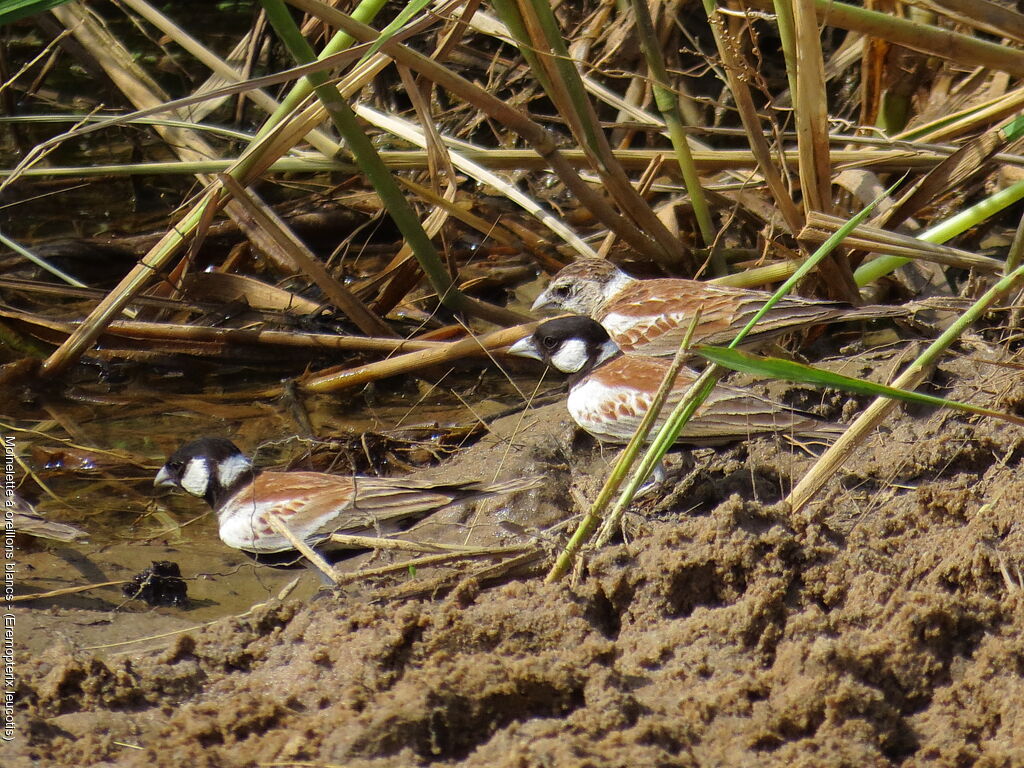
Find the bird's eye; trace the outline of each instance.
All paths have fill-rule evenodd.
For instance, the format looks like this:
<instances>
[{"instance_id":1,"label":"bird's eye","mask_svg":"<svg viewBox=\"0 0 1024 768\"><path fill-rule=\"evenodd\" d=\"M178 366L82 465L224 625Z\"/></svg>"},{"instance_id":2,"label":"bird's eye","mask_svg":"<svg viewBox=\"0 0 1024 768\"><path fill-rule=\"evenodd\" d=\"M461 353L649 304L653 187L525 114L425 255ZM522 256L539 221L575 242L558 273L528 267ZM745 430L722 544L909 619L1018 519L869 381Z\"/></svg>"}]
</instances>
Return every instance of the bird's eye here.
<instances>
[{"instance_id":1,"label":"bird's eye","mask_svg":"<svg viewBox=\"0 0 1024 768\"><path fill-rule=\"evenodd\" d=\"M554 295L560 298L564 298L568 297L570 293L570 289L568 285L562 284L554 287L552 291Z\"/></svg>"},{"instance_id":2,"label":"bird's eye","mask_svg":"<svg viewBox=\"0 0 1024 768\"><path fill-rule=\"evenodd\" d=\"M182 469L185 463L181 460L173 460L168 462L167 463L167 467L172 470L177 471Z\"/></svg>"},{"instance_id":3,"label":"bird's eye","mask_svg":"<svg viewBox=\"0 0 1024 768\"><path fill-rule=\"evenodd\" d=\"M557 341L554 337L550 336L543 337L541 342L543 347L547 349L554 349L557 345Z\"/></svg>"}]
</instances>

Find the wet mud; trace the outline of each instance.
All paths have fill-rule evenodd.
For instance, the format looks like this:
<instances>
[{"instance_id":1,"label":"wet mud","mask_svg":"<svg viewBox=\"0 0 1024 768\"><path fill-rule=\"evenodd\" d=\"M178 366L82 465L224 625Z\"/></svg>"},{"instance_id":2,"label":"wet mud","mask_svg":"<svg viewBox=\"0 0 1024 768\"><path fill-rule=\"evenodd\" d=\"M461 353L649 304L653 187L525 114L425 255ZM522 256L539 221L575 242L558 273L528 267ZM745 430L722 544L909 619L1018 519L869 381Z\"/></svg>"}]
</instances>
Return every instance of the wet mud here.
<instances>
[{"instance_id":1,"label":"wet mud","mask_svg":"<svg viewBox=\"0 0 1024 768\"><path fill-rule=\"evenodd\" d=\"M134 609L127 622L103 606L19 608L19 620L49 640L19 649L19 735L4 765L231 766L283 765L408 766L875 766L1024 764L1024 594L1021 590L1024 429L978 417L901 409L861 447L812 504L794 515L780 501L822 448L781 439L682 452L671 467L672 489L635 506L619 541L589 554L575 579L547 586L540 561L526 574L485 579L464 566L435 581L431 570L353 581L336 591L322 590L310 574L283 600L275 596L288 578L244 568L217 577L242 591L259 581L263 595L232 615L197 626L196 616L172 608ZM427 529L437 539L483 542L529 541L556 520L579 511L572 499L591 497L613 453L573 437L557 405L496 421L489 436L461 455L447 471L470 474L504 461L504 472L545 472L550 484L510 505L448 513ZM941 371L945 394L1019 411L1024 389L1017 373L964 360ZM114 622L121 637L151 637L139 646L101 648L103 628L59 630L71 623ZM820 401L822 409L842 409L844 403Z\"/></svg>"}]
</instances>

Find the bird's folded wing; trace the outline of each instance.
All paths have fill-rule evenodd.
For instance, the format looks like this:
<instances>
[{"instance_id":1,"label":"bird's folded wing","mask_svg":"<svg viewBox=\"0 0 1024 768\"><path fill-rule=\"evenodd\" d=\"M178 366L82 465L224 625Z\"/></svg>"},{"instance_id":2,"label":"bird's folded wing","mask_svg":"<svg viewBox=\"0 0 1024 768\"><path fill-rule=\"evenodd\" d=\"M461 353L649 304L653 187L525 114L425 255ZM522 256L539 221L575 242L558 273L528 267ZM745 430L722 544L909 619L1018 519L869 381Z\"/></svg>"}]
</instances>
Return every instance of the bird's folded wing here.
<instances>
[{"instance_id":1,"label":"bird's folded wing","mask_svg":"<svg viewBox=\"0 0 1024 768\"><path fill-rule=\"evenodd\" d=\"M700 321L693 336L692 344L727 344L759 312L768 296L765 292L739 290L674 280L655 280L637 283L627 288L601 310L596 317L625 351L635 350L649 355L666 356L674 355L685 337L697 309L701 309ZM860 320L907 315L908 309L896 306L879 306L856 307L840 302L786 296L774 305L758 322L747 338L748 343L761 341L806 326L843 320Z\"/></svg>"},{"instance_id":2,"label":"bird's folded wing","mask_svg":"<svg viewBox=\"0 0 1024 768\"><path fill-rule=\"evenodd\" d=\"M585 381L572 390L569 406L573 416L579 425L599 438L613 442L628 442L651 405L667 365L655 367L649 360L622 358L616 361L615 377ZM741 389L718 385L681 433L680 441L707 444L741 439L759 434L783 432L808 433L825 433L827 425L811 416ZM691 371L683 371L669 395L651 434L662 426L675 406L680 402L696 375Z\"/></svg>"},{"instance_id":3,"label":"bird's folded wing","mask_svg":"<svg viewBox=\"0 0 1024 768\"><path fill-rule=\"evenodd\" d=\"M225 543L242 549L274 552L292 548L291 543L274 531L268 520L268 515L276 515L298 537L313 544L333 533L368 535L395 531L395 524L404 520L421 518L448 505L536 486L539 478L522 478L490 485L475 482L441 483L402 478L355 477L311 472L266 472L257 476L254 483L228 502L231 512L229 516L222 515L220 533Z\"/></svg>"},{"instance_id":4,"label":"bird's folded wing","mask_svg":"<svg viewBox=\"0 0 1024 768\"><path fill-rule=\"evenodd\" d=\"M596 318L624 351L637 350L653 355L674 355L679 348L698 308L701 308L700 322L693 338L693 343L706 343L707 338L728 332L733 326L737 304L733 296L717 292L701 293L680 292L669 295L654 293L621 295Z\"/></svg>"}]
</instances>

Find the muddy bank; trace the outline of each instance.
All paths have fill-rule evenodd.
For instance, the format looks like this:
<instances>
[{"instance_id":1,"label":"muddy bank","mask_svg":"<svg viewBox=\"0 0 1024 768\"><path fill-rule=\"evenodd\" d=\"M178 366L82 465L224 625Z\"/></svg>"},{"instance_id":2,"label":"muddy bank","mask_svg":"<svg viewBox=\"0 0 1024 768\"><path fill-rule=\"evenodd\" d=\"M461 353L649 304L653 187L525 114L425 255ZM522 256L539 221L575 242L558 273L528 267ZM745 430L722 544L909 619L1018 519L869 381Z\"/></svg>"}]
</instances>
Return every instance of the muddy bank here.
<instances>
[{"instance_id":1,"label":"muddy bank","mask_svg":"<svg viewBox=\"0 0 1024 768\"><path fill-rule=\"evenodd\" d=\"M1024 604L1016 570L1023 544L1019 519L1024 497L1021 429L955 415L904 412L876 434L809 510L793 517L776 502L812 459L785 441L753 441L745 446L686 454L678 492L644 505L630 521L630 539L593 554L578 583L547 586L536 575L492 586L467 578L431 597L381 599L410 576L303 599L270 600L251 614L171 637L156 651L96 654L62 642L21 664L18 758L46 765L246 766L293 761L352 766L443 765L1006 765L1024 762ZM570 498L569 484L589 491L605 457L588 445L576 445L572 464L561 462L554 424L551 436L513 451L559 478L554 495ZM1015 408L1024 390L1012 375L997 374L951 387L951 396L997 396L999 407ZM962 377L973 364L962 364L945 373Z\"/></svg>"}]
</instances>

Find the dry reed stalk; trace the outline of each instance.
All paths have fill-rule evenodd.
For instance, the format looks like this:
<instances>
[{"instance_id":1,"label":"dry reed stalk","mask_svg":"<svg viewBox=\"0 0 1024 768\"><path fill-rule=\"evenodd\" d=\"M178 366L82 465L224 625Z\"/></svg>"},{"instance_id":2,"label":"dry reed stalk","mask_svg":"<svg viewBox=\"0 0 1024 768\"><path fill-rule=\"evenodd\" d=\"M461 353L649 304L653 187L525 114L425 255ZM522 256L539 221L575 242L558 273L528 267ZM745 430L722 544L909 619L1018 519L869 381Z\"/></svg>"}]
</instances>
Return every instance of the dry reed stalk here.
<instances>
[{"instance_id":1,"label":"dry reed stalk","mask_svg":"<svg viewBox=\"0 0 1024 768\"><path fill-rule=\"evenodd\" d=\"M764 179L786 226L793 235L802 229L804 223L803 218L792 198L783 178L776 167L772 150L765 137L760 118L748 85L752 72L751 65L740 56L741 47L726 27L725 20L713 0L703 0L705 9L723 65L729 89L733 97L759 172Z\"/></svg>"},{"instance_id":2,"label":"dry reed stalk","mask_svg":"<svg viewBox=\"0 0 1024 768\"><path fill-rule=\"evenodd\" d=\"M955 152L930 171L921 179L893 206L879 215L872 223L878 226L895 227L916 214L927 205L984 171L986 165L1007 143L1002 130L990 130L968 141Z\"/></svg>"},{"instance_id":3,"label":"dry reed stalk","mask_svg":"<svg viewBox=\"0 0 1024 768\"><path fill-rule=\"evenodd\" d=\"M891 148L834 149L830 154L837 168L867 168L889 172L932 168L956 151L959 147L894 138ZM166 162L82 167L57 166L19 170L19 177L90 177L115 174L144 175L182 172L183 163ZM492 170L532 171L547 168L547 162L532 149L491 149L472 147L459 150L467 161ZM695 167L704 174L722 171L744 172L756 167L756 161L750 150L697 150L693 151ZM353 172L356 168L349 162L290 157L272 161L264 170L280 172ZM1018 99L1015 93L1010 107L972 111L958 125L956 133L973 131L987 126L994 120L1020 110L1024 102L1024 88ZM380 153L383 161L392 170L421 170L427 168L427 153L422 150L385 150ZM613 150L618 161L625 169L641 171L667 152L663 149L626 148ZM207 173L221 173L238 162L236 157L185 164ZM799 169L799 156L796 150L780 150L776 154L778 164L789 169ZM576 169L585 168L588 162L582 151L567 148L560 150L565 160ZM996 155L995 160L1007 165L1024 166L1024 155L1003 152ZM863 137L835 134L829 140L844 143L864 143ZM11 178L15 171L0 170L0 178ZM677 170L666 165L665 176L676 176ZM371 115L371 110L359 109L361 116Z\"/></svg>"},{"instance_id":4,"label":"dry reed stalk","mask_svg":"<svg viewBox=\"0 0 1024 768\"><path fill-rule=\"evenodd\" d=\"M451 342L439 341L389 339L249 329L224 329L199 326L124 321L114 323L99 337L110 343L116 338L169 342L169 347L163 352L181 352L199 355L216 355L237 345L258 345L288 347L320 352L334 351L392 353L439 349L450 346ZM57 321L39 321L38 325L70 335L74 329L74 324L62 324ZM115 357L124 353L111 350L98 350L93 353L100 357L105 351ZM134 354L139 360L144 358L143 350L134 350Z\"/></svg>"},{"instance_id":5,"label":"dry reed stalk","mask_svg":"<svg viewBox=\"0 0 1024 768\"><path fill-rule=\"evenodd\" d=\"M240 344L258 344L324 350L395 353L443 348L449 346L450 342L409 340L389 338L381 338L253 329L235 329L163 323L150 323L138 321L114 321L104 332L109 335L137 339L163 339Z\"/></svg>"},{"instance_id":6,"label":"dry reed stalk","mask_svg":"<svg viewBox=\"0 0 1024 768\"><path fill-rule=\"evenodd\" d=\"M797 87L794 102L800 159L799 168L805 215L815 210L827 214L832 212L831 178L832 172L829 154L828 125L828 100L825 84L825 74L820 35L813 5L814 0L793 0L797 70L795 79Z\"/></svg>"},{"instance_id":7,"label":"dry reed stalk","mask_svg":"<svg viewBox=\"0 0 1024 768\"><path fill-rule=\"evenodd\" d=\"M252 216L255 226L265 234L274 247L283 251L290 260L317 285L331 303L341 311L364 333L369 336L397 337L390 326L374 314L350 291L330 274L315 256L268 206L255 200L252 193L227 174L220 174L219 179L235 200Z\"/></svg>"},{"instance_id":8,"label":"dry reed stalk","mask_svg":"<svg viewBox=\"0 0 1024 768\"><path fill-rule=\"evenodd\" d=\"M959 67L976 66L1024 77L1024 51L926 24L919 23L877 11L872 11L830 0L814 0L815 12L819 23L877 38L923 53L947 60ZM750 5L761 10L770 10L772 0L749 0Z\"/></svg>"},{"instance_id":9,"label":"dry reed stalk","mask_svg":"<svg viewBox=\"0 0 1024 768\"><path fill-rule=\"evenodd\" d=\"M539 562L544 552L539 546L533 550L517 556L513 556L498 563L472 567L459 571L452 571L427 579L421 579L375 590L374 600L403 600L421 598L435 599L440 592L453 586L456 580L471 579L480 584L498 579L510 578L525 566Z\"/></svg>"},{"instance_id":10,"label":"dry reed stalk","mask_svg":"<svg viewBox=\"0 0 1024 768\"><path fill-rule=\"evenodd\" d=\"M498 546L494 547L469 548L465 550L425 556L376 568L363 570L350 573L335 573L334 577L338 586L415 568L437 565L453 561L481 557L489 557L505 555L522 555L525 546ZM535 545L530 545L535 549Z\"/></svg>"},{"instance_id":11,"label":"dry reed stalk","mask_svg":"<svg viewBox=\"0 0 1024 768\"><path fill-rule=\"evenodd\" d=\"M75 587L61 588L45 592L14 596L13 598L9 598L9 602L15 603L20 602L25 602L69 595L106 587L117 586L129 583L126 579L105 582L95 583Z\"/></svg>"},{"instance_id":12,"label":"dry reed stalk","mask_svg":"<svg viewBox=\"0 0 1024 768\"><path fill-rule=\"evenodd\" d=\"M875 169L881 171L900 171L932 168L956 151L957 147L946 148L932 144L922 146L904 139L893 148L875 149L870 148L836 149L830 153L837 168L844 166ZM496 170L510 169L533 170L545 167L544 161L531 150L513 149L495 150L464 150L462 154L469 159ZM756 167L757 160L752 150L693 150L694 162L699 171L709 173L719 171L745 171ZM659 156L665 156L665 149L632 148L615 150L618 161L628 169L641 171ZM425 167L426 161L425 153L413 150L383 152L382 157L389 166L398 169L413 170ZM789 169L798 169L801 160L796 150L780 150L773 155L778 164ZM563 157L575 167L584 167L585 159L581 151L569 148L562 150ZM1024 165L1024 156L1017 154L999 155L1000 162ZM836 135L830 139L839 142L852 142L855 137ZM1017 104L1017 111L1024 106L1024 88ZM665 168L666 174L674 174L675 170L670 165ZM975 129L987 121L970 125Z\"/></svg>"},{"instance_id":13,"label":"dry reed stalk","mask_svg":"<svg viewBox=\"0 0 1024 768\"><path fill-rule=\"evenodd\" d=\"M336 533L331 535L331 541L354 548L388 550L436 554L447 553L477 553L481 547L424 542L401 539L341 534Z\"/></svg>"},{"instance_id":14,"label":"dry reed stalk","mask_svg":"<svg viewBox=\"0 0 1024 768\"><path fill-rule=\"evenodd\" d=\"M332 582L337 586L336 574L333 568L328 564L324 558L304 541L295 535L277 514L267 514L267 521L272 529L279 535L287 539L297 551L301 554L315 567L319 570Z\"/></svg>"},{"instance_id":15,"label":"dry reed stalk","mask_svg":"<svg viewBox=\"0 0 1024 768\"><path fill-rule=\"evenodd\" d=\"M300 388L313 392L332 392L361 385L384 378L414 371L424 368L486 353L491 350L510 345L532 332L538 323L532 322L493 332L479 337L472 337L448 344L441 348L417 351L350 369L320 372L310 375L299 381Z\"/></svg>"},{"instance_id":16,"label":"dry reed stalk","mask_svg":"<svg viewBox=\"0 0 1024 768\"><path fill-rule=\"evenodd\" d=\"M803 197L805 218L814 210L827 214L832 211L832 173L828 124L828 102L820 37L813 7L813 0L794 0L792 5L795 36L796 91L794 101L800 162L798 167ZM828 255L817 271L834 296L855 303L859 300L859 291L843 249Z\"/></svg>"},{"instance_id":17,"label":"dry reed stalk","mask_svg":"<svg viewBox=\"0 0 1024 768\"><path fill-rule=\"evenodd\" d=\"M464 99L498 123L516 132L532 145L535 152L547 162L571 194L604 225L619 232L620 237L643 254L658 253L658 248L649 237L608 203L602 194L583 181L573 167L563 157L556 136L533 120L525 113L510 106L498 97L437 63L392 39L381 45L381 51L396 61ZM376 41L379 36L377 30L356 21L349 16L317 0L288 0L289 4L320 18L362 41Z\"/></svg>"},{"instance_id":18,"label":"dry reed stalk","mask_svg":"<svg viewBox=\"0 0 1024 768\"><path fill-rule=\"evenodd\" d=\"M1012 116L1024 107L1024 85L1011 91L1005 92L980 104L972 105L957 112L912 128L892 137L892 142L909 140L936 142L949 141L955 138L986 127L992 122ZM1004 157L1001 162L1007 162Z\"/></svg>"},{"instance_id":19,"label":"dry reed stalk","mask_svg":"<svg viewBox=\"0 0 1024 768\"><path fill-rule=\"evenodd\" d=\"M906 235L867 225L859 225L844 241L845 246L874 253L894 255L966 269L973 269L990 273L999 273L1003 271L1003 261L949 246L934 244ZM807 226L799 234L800 238L811 242L822 243L846 222L839 217L813 212L808 217Z\"/></svg>"}]
</instances>

